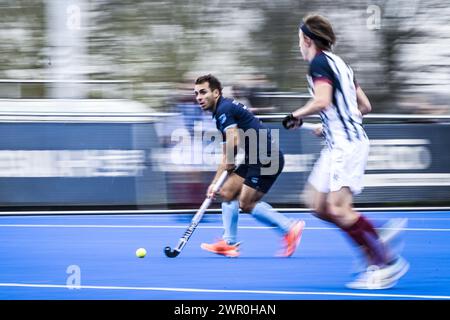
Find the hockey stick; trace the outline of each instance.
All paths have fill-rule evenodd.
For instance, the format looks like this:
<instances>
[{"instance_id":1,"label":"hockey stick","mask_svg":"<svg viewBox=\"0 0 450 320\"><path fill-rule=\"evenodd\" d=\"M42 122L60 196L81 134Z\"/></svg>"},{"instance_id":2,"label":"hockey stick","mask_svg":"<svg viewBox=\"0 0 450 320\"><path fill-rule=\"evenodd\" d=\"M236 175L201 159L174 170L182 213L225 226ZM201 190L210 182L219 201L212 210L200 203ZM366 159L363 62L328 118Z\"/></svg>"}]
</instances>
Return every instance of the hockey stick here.
<instances>
[{"instance_id":1,"label":"hockey stick","mask_svg":"<svg viewBox=\"0 0 450 320\"><path fill-rule=\"evenodd\" d=\"M167 257L173 258L179 255L182 250L195 230L202 218L206 210L209 206L213 200L211 197L207 197L203 202L201 206L192 219L190 224L186 231L180 239L176 247L173 249L169 246L165 247L164 251ZM212 192L215 193L219 190L225 181L228 175L228 171L224 171L220 176L216 183L214 185Z\"/></svg>"}]
</instances>

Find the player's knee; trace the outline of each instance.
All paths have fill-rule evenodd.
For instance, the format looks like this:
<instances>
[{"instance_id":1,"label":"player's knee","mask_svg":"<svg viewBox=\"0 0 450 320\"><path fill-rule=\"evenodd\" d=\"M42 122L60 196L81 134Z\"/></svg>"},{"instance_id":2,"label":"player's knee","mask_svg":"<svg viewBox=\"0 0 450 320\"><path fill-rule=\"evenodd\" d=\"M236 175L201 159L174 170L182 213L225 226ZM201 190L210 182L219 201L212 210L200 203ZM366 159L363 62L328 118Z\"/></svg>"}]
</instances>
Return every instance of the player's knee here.
<instances>
[{"instance_id":1,"label":"player's knee","mask_svg":"<svg viewBox=\"0 0 450 320\"><path fill-rule=\"evenodd\" d=\"M239 205L241 210L246 213L251 213L253 210L256 204L257 203L251 202L246 202L240 201Z\"/></svg>"},{"instance_id":2,"label":"player's knee","mask_svg":"<svg viewBox=\"0 0 450 320\"><path fill-rule=\"evenodd\" d=\"M327 212L326 214L335 221L339 221L345 218L347 215L349 211L347 207L339 203L330 203L328 206Z\"/></svg>"},{"instance_id":3,"label":"player's knee","mask_svg":"<svg viewBox=\"0 0 450 320\"><path fill-rule=\"evenodd\" d=\"M316 215L323 216L327 214L327 208L325 204L321 203L313 203L312 206L312 208Z\"/></svg>"},{"instance_id":4,"label":"player's knee","mask_svg":"<svg viewBox=\"0 0 450 320\"><path fill-rule=\"evenodd\" d=\"M320 217L327 215L327 208L326 203L321 202L312 200L308 200L310 201L306 202L308 206L312 210L314 215Z\"/></svg>"},{"instance_id":5,"label":"player's knee","mask_svg":"<svg viewBox=\"0 0 450 320\"><path fill-rule=\"evenodd\" d=\"M224 201L228 202L234 200L235 196L234 192L233 192L230 190L221 190L220 193L220 195Z\"/></svg>"},{"instance_id":6,"label":"player's knee","mask_svg":"<svg viewBox=\"0 0 450 320\"><path fill-rule=\"evenodd\" d=\"M307 187L304 191L300 196L300 200L309 208L314 212L313 214L317 216L322 216L326 215L327 211L327 207L326 203L325 198L324 198L317 196L317 192L314 192L311 187Z\"/></svg>"},{"instance_id":7,"label":"player's knee","mask_svg":"<svg viewBox=\"0 0 450 320\"><path fill-rule=\"evenodd\" d=\"M327 211L322 208L318 208L313 210L312 214L316 217L323 220L329 220L330 218Z\"/></svg>"},{"instance_id":8,"label":"player's knee","mask_svg":"<svg viewBox=\"0 0 450 320\"><path fill-rule=\"evenodd\" d=\"M313 209L311 210L316 210L316 207L314 201L306 194L301 194L300 198L300 202L303 202L307 207Z\"/></svg>"}]
</instances>

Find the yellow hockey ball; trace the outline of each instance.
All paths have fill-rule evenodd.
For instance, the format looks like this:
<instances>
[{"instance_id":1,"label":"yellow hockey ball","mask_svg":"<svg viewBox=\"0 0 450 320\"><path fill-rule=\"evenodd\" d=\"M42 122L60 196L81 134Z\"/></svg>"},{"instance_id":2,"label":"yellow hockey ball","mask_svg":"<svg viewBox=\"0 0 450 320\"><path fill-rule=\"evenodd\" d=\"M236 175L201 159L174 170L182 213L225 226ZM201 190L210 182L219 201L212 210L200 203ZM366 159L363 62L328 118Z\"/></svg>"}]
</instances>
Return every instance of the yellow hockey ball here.
<instances>
[{"instance_id":1,"label":"yellow hockey ball","mask_svg":"<svg viewBox=\"0 0 450 320\"><path fill-rule=\"evenodd\" d=\"M145 248L140 248L136 250L136 256L139 258L143 258L145 257L147 253Z\"/></svg>"}]
</instances>

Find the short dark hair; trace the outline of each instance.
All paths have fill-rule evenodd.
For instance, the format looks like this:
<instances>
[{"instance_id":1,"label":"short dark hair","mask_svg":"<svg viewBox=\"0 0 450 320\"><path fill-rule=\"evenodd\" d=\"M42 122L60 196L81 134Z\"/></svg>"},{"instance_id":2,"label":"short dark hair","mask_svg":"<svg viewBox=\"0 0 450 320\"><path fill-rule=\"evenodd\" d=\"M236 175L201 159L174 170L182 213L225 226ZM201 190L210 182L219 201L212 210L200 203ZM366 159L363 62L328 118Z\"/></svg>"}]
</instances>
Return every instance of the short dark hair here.
<instances>
[{"instance_id":1,"label":"short dark hair","mask_svg":"<svg viewBox=\"0 0 450 320\"><path fill-rule=\"evenodd\" d=\"M210 74L206 74L208 75L201 76L196 79L195 84L202 84L208 81L210 89L213 91L217 89L219 90L220 95L222 95L222 86L220 82L217 78Z\"/></svg>"}]
</instances>

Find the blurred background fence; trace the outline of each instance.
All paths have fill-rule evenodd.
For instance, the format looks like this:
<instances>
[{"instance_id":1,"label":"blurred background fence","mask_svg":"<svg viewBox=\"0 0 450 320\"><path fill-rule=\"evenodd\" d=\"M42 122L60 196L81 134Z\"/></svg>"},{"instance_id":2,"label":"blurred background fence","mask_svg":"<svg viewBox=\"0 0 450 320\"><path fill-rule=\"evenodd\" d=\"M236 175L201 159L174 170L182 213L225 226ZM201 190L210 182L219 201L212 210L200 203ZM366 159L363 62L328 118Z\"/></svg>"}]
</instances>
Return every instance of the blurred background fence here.
<instances>
[{"instance_id":1,"label":"blurred background fence","mask_svg":"<svg viewBox=\"0 0 450 320\"><path fill-rule=\"evenodd\" d=\"M133 114L92 112L17 113L13 115L5 112L0 114L0 203L3 208L58 207L84 207L183 208L196 207L201 203L217 166L208 156L215 145L204 135L215 130L211 118L197 118L191 127L181 114L142 113L138 111ZM450 135L450 117L437 119L405 118L384 115L370 118L366 128L372 144L365 179L366 190L354 200L359 205L441 205L450 203ZM279 117L267 116L263 120L279 134L281 148L285 154L286 164L283 172L267 196L267 201L281 207L304 206L299 196L309 173L323 146L323 141L307 130L287 131L281 128ZM105 102L105 109L110 104L113 100Z\"/></svg>"},{"instance_id":2,"label":"blurred background fence","mask_svg":"<svg viewBox=\"0 0 450 320\"><path fill-rule=\"evenodd\" d=\"M160 1L128 0L0 0L0 177L0 207L83 206L182 207L200 204L215 167L201 156L209 146L200 141L188 152L180 153L173 135L177 129L184 129L193 138L216 131L209 115L202 114L193 99L192 85L195 78L206 73L216 74L225 86L224 94L243 102L274 129L280 129L277 114L289 112L300 106L309 98L305 76L308 66L301 58L298 47L298 24L307 13L316 12L327 16L334 26L338 39L335 51L354 68L357 80L372 102L374 115L365 121L372 145L364 193L356 198L357 204L448 204L450 197L449 157L450 41L450 7L446 1L428 0L350 0L345 2L289 0L182 0ZM267 197L268 201L281 206L302 205L298 196L321 147L321 141L304 131L290 132L280 130L280 141L287 158L285 171Z\"/></svg>"},{"instance_id":3,"label":"blurred background fence","mask_svg":"<svg viewBox=\"0 0 450 320\"><path fill-rule=\"evenodd\" d=\"M254 96L259 91L306 92L306 65L299 54L297 29L302 17L311 12L318 12L328 17L334 25L338 39L335 51L353 67L358 81L372 100L377 113L400 113L445 114L449 112L450 84L450 8L448 1L428 0L350 0L343 2L324 0L313 1L297 0L171 0L162 1L132 0L0 0L0 78L19 80L85 81L100 80L119 81L109 95L128 97L164 112L180 84L189 83L203 73L214 73L230 88L234 86L243 94ZM55 82L28 85L22 94L22 98L55 97L97 98L100 84L93 81L82 87L74 83L59 85ZM5 97L9 91L0 89L0 93ZM10 92L15 98L18 92Z\"/></svg>"}]
</instances>

